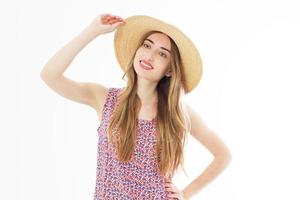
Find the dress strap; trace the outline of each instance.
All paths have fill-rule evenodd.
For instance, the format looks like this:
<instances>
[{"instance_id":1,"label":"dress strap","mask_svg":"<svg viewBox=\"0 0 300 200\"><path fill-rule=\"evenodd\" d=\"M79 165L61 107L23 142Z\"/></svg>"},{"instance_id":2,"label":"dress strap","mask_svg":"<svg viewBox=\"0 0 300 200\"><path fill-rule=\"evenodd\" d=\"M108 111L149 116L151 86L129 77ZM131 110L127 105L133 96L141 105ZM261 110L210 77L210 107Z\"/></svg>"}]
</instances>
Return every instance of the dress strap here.
<instances>
[{"instance_id":1,"label":"dress strap","mask_svg":"<svg viewBox=\"0 0 300 200\"><path fill-rule=\"evenodd\" d=\"M105 103L103 107L102 116L102 120L106 120L109 119L114 109L117 102L117 95L122 88L118 88L112 87L107 90L109 90L107 95L106 98Z\"/></svg>"}]
</instances>

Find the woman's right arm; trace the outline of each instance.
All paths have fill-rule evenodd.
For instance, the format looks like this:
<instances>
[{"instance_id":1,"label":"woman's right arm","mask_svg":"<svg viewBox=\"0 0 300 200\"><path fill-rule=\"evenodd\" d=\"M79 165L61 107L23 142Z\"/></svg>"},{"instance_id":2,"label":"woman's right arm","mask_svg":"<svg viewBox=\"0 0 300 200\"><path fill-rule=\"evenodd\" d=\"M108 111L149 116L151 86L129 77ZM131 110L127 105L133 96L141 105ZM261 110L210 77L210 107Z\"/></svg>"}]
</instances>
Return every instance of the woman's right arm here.
<instances>
[{"instance_id":1,"label":"woman's right arm","mask_svg":"<svg viewBox=\"0 0 300 200\"><path fill-rule=\"evenodd\" d=\"M125 23L121 17L108 14L105 15L100 15L95 18L89 26L88 26L74 38L57 52L55 54L45 65L41 71L40 75L42 79L49 87L62 96L73 101L74 101L88 105L94 108L98 108L99 104L103 103L105 97L109 89L97 83L85 82L78 82L64 76L63 74L70 65L75 57L87 44L100 35L111 32L121 25Z\"/></svg>"}]
</instances>

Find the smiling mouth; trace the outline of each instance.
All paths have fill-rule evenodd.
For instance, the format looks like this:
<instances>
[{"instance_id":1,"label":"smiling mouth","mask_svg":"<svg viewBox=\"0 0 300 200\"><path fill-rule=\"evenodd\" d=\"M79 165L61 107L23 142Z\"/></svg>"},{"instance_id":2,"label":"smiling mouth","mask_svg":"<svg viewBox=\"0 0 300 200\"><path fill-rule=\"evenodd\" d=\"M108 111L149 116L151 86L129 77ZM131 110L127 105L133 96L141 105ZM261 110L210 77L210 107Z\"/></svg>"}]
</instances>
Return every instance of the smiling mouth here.
<instances>
[{"instance_id":1,"label":"smiling mouth","mask_svg":"<svg viewBox=\"0 0 300 200\"><path fill-rule=\"evenodd\" d=\"M140 60L139 63L141 67L147 70L149 70L153 69L153 66L149 64L142 60Z\"/></svg>"}]
</instances>

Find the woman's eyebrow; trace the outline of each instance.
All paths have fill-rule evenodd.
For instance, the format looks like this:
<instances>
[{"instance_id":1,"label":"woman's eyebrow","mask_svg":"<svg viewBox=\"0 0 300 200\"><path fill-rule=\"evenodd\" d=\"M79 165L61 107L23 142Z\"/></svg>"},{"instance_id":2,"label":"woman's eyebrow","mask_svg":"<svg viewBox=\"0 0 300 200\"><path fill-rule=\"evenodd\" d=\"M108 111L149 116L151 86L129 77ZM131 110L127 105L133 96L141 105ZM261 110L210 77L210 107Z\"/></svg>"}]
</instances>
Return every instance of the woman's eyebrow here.
<instances>
[{"instance_id":1,"label":"woman's eyebrow","mask_svg":"<svg viewBox=\"0 0 300 200\"><path fill-rule=\"evenodd\" d=\"M171 55L171 51L164 47L159 47L162 49L168 51ZM149 39L144 39L152 43L153 44L155 43L153 41Z\"/></svg>"}]
</instances>

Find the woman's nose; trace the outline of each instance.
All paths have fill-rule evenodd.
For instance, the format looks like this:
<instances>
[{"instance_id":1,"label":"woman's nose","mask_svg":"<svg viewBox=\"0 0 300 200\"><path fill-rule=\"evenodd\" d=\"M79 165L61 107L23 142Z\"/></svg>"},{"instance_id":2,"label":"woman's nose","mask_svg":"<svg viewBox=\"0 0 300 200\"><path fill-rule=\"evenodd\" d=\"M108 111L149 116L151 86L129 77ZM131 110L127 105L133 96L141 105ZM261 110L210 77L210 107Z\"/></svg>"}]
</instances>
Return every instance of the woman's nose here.
<instances>
[{"instance_id":1,"label":"woman's nose","mask_svg":"<svg viewBox=\"0 0 300 200\"><path fill-rule=\"evenodd\" d=\"M148 57L150 56L146 57L145 61L146 60L148 62L152 63L153 61L153 57Z\"/></svg>"},{"instance_id":2,"label":"woman's nose","mask_svg":"<svg viewBox=\"0 0 300 200\"><path fill-rule=\"evenodd\" d=\"M150 53L146 56L146 60L150 62L152 62L154 59L154 52L148 52Z\"/></svg>"}]
</instances>

